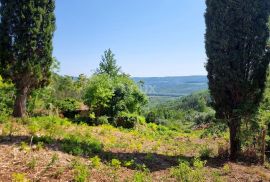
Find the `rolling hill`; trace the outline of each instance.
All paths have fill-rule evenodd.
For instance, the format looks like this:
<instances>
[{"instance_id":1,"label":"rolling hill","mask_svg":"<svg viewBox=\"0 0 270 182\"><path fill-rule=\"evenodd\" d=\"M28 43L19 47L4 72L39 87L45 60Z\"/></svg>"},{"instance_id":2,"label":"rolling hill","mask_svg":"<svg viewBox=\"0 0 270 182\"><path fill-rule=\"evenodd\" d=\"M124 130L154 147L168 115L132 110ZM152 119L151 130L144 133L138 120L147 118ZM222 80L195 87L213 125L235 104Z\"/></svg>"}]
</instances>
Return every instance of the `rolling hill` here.
<instances>
[{"instance_id":1,"label":"rolling hill","mask_svg":"<svg viewBox=\"0 0 270 182\"><path fill-rule=\"evenodd\" d=\"M208 81L206 76L177 76L175 77L133 77L134 81L138 82L141 81L144 83L142 87L141 86L142 90L146 92L148 96L153 97L178 97L185 96L197 91L204 90L208 88Z\"/></svg>"}]
</instances>

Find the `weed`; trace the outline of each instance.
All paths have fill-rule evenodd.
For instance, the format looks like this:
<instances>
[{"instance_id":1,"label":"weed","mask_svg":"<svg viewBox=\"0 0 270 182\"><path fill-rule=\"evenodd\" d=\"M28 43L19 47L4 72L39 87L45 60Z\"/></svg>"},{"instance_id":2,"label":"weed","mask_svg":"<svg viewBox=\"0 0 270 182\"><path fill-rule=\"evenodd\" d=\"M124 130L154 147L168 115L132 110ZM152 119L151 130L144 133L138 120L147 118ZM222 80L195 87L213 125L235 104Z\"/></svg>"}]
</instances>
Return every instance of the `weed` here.
<instances>
[{"instance_id":1,"label":"weed","mask_svg":"<svg viewBox=\"0 0 270 182\"><path fill-rule=\"evenodd\" d=\"M173 177L176 177L178 181L187 182L200 182L204 181L204 175L203 177L204 172L203 167L204 169L205 162L200 160L197 158L195 158L193 162L193 169L188 162L184 161L185 162L180 162L179 166L176 168L172 169L171 173Z\"/></svg>"},{"instance_id":2,"label":"weed","mask_svg":"<svg viewBox=\"0 0 270 182\"><path fill-rule=\"evenodd\" d=\"M213 154L213 149L209 148L209 147L205 145L203 146L202 146L199 152L199 155L201 159L206 159L210 158Z\"/></svg>"},{"instance_id":3,"label":"weed","mask_svg":"<svg viewBox=\"0 0 270 182\"><path fill-rule=\"evenodd\" d=\"M120 161L117 159L112 159L111 164L111 166L117 169L121 167L121 161Z\"/></svg>"},{"instance_id":4,"label":"weed","mask_svg":"<svg viewBox=\"0 0 270 182\"><path fill-rule=\"evenodd\" d=\"M20 143L20 150L22 151L29 152L31 150L29 146L26 142L24 142L24 141Z\"/></svg>"},{"instance_id":5,"label":"weed","mask_svg":"<svg viewBox=\"0 0 270 182\"><path fill-rule=\"evenodd\" d=\"M89 170L87 166L77 161L75 165L74 163L74 181L77 182L86 182L89 176Z\"/></svg>"},{"instance_id":6,"label":"weed","mask_svg":"<svg viewBox=\"0 0 270 182\"><path fill-rule=\"evenodd\" d=\"M229 165L227 164L226 163L223 167L223 170L224 174L229 174L231 170Z\"/></svg>"},{"instance_id":7,"label":"weed","mask_svg":"<svg viewBox=\"0 0 270 182\"><path fill-rule=\"evenodd\" d=\"M224 180L221 175L218 171L216 171L212 173L212 176L213 182L223 182Z\"/></svg>"},{"instance_id":8,"label":"weed","mask_svg":"<svg viewBox=\"0 0 270 182\"><path fill-rule=\"evenodd\" d=\"M148 172L143 172L139 171L135 173L133 177L133 180L131 181L136 182L151 182L152 181L150 176Z\"/></svg>"},{"instance_id":9,"label":"weed","mask_svg":"<svg viewBox=\"0 0 270 182\"><path fill-rule=\"evenodd\" d=\"M39 150L43 149L44 147L44 143L42 142L38 142L37 146L36 144L36 149Z\"/></svg>"},{"instance_id":10,"label":"weed","mask_svg":"<svg viewBox=\"0 0 270 182\"><path fill-rule=\"evenodd\" d=\"M27 164L27 167L30 169L34 169L36 166L37 162L36 158L32 158Z\"/></svg>"},{"instance_id":11,"label":"weed","mask_svg":"<svg viewBox=\"0 0 270 182\"><path fill-rule=\"evenodd\" d=\"M101 159L97 156L90 158L91 163L92 167L97 168L95 167L100 167L101 163Z\"/></svg>"},{"instance_id":12,"label":"weed","mask_svg":"<svg viewBox=\"0 0 270 182\"><path fill-rule=\"evenodd\" d=\"M181 162L177 168L173 169L171 173L172 173L172 176L176 177L178 181L188 182L189 180L189 178L188 173L189 175L192 170L187 162Z\"/></svg>"},{"instance_id":13,"label":"weed","mask_svg":"<svg viewBox=\"0 0 270 182\"><path fill-rule=\"evenodd\" d=\"M12 176L12 182L29 182L31 181L27 179L25 175L26 174L20 173L13 173Z\"/></svg>"},{"instance_id":14,"label":"weed","mask_svg":"<svg viewBox=\"0 0 270 182\"><path fill-rule=\"evenodd\" d=\"M134 165L134 160L132 159L133 160L125 161L124 163L125 168L126 167L130 167Z\"/></svg>"}]
</instances>

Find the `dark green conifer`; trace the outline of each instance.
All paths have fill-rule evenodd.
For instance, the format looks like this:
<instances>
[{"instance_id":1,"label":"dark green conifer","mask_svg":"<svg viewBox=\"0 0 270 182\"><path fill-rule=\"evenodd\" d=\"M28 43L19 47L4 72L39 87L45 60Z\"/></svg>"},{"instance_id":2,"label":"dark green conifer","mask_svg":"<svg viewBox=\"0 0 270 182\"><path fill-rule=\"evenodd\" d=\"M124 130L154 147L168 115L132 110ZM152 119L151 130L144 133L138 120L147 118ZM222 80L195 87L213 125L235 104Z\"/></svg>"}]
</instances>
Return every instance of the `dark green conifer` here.
<instances>
[{"instance_id":1,"label":"dark green conifer","mask_svg":"<svg viewBox=\"0 0 270 182\"><path fill-rule=\"evenodd\" d=\"M209 87L213 102L214 107L218 118L223 119L227 122L230 130L230 145L231 159L234 160L238 157L241 147L240 133L241 121L255 112L260 102L265 87L265 83L270 56L267 46L267 41L269 37L269 31L267 25L269 14L270 0L206 0L207 8L205 16L207 29L206 34L206 51L208 58L206 68L208 72Z\"/></svg>"},{"instance_id":2,"label":"dark green conifer","mask_svg":"<svg viewBox=\"0 0 270 182\"><path fill-rule=\"evenodd\" d=\"M35 89L44 86L48 83L50 76L50 70L53 62L52 53L53 49L52 42L53 34L55 30L55 17L54 13L55 5L55 0L0 0L0 74L6 79L10 79L14 84L17 90L17 95L14 107L14 117L23 117L26 113L26 106L27 96Z\"/></svg>"}]
</instances>

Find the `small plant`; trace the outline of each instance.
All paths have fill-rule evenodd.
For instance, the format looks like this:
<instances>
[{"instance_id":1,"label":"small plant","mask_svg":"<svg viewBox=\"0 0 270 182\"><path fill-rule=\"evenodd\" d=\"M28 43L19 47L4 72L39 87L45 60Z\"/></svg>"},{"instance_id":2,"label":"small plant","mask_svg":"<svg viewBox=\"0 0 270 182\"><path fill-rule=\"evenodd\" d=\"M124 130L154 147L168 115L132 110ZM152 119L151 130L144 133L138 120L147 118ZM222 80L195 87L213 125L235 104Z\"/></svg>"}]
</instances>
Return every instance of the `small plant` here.
<instances>
[{"instance_id":1,"label":"small plant","mask_svg":"<svg viewBox=\"0 0 270 182\"><path fill-rule=\"evenodd\" d=\"M54 154L51 159L49 163L47 164L45 169L41 172L40 176L41 176L47 172L59 159L58 155L56 154Z\"/></svg>"},{"instance_id":2,"label":"small plant","mask_svg":"<svg viewBox=\"0 0 270 182\"><path fill-rule=\"evenodd\" d=\"M117 169L121 167L121 161L120 161L117 159L112 159L111 164L112 167L117 168Z\"/></svg>"},{"instance_id":3,"label":"small plant","mask_svg":"<svg viewBox=\"0 0 270 182\"><path fill-rule=\"evenodd\" d=\"M177 168L172 169L171 173L174 178L175 176L178 181L189 182L200 182L204 181L204 172L203 168L204 168L206 162L204 161L202 161L197 158L195 158L193 162L193 168L191 167L189 163L185 161L181 162Z\"/></svg>"},{"instance_id":4,"label":"small plant","mask_svg":"<svg viewBox=\"0 0 270 182\"><path fill-rule=\"evenodd\" d=\"M97 168L95 167L100 167L101 163L101 159L97 156L90 158L91 163L92 167Z\"/></svg>"},{"instance_id":5,"label":"small plant","mask_svg":"<svg viewBox=\"0 0 270 182\"><path fill-rule=\"evenodd\" d=\"M25 175L26 174L20 173L13 173L12 176L12 182L29 182L31 181L27 179Z\"/></svg>"},{"instance_id":6,"label":"small plant","mask_svg":"<svg viewBox=\"0 0 270 182\"><path fill-rule=\"evenodd\" d=\"M223 167L223 170L224 174L229 174L231 170L229 165L227 164L226 163Z\"/></svg>"},{"instance_id":7,"label":"small plant","mask_svg":"<svg viewBox=\"0 0 270 182\"><path fill-rule=\"evenodd\" d=\"M38 142L38 145L37 143L36 148L38 151L44 148L44 143L42 142Z\"/></svg>"},{"instance_id":8,"label":"small plant","mask_svg":"<svg viewBox=\"0 0 270 182\"><path fill-rule=\"evenodd\" d=\"M149 171L149 169L147 168L145 164L140 164L136 163L135 166L137 170L144 171Z\"/></svg>"},{"instance_id":9,"label":"small plant","mask_svg":"<svg viewBox=\"0 0 270 182\"><path fill-rule=\"evenodd\" d=\"M134 165L134 160L132 159L133 160L125 161L124 163L125 168L126 167L130 167Z\"/></svg>"},{"instance_id":10,"label":"small plant","mask_svg":"<svg viewBox=\"0 0 270 182\"><path fill-rule=\"evenodd\" d=\"M139 171L135 173L133 177L133 180L131 181L136 182L151 182L152 181L150 176L148 172L143 172Z\"/></svg>"},{"instance_id":11,"label":"small plant","mask_svg":"<svg viewBox=\"0 0 270 182\"><path fill-rule=\"evenodd\" d=\"M36 167L37 161L35 158L33 158L27 163L27 167L30 169L34 169Z\"/></svg>"},{"instance_id":12,"label":"small plant","mask_svg":"<svg viewBox=\"0 0 270 182\"><path fill-rule=\"evenodd\" d=\"M74 165L73 167L74 169L74 181L77 182L86 182L89 176L89 170L87 166L77 161Z\"/></svg>"},{"instance_id":13,"label":"small plant","mask_svg":"<svg viewBox=\"0 0 270 182\"><path fill-rule=\"evenodd\" d=\"M189 165L189 163L185 162L181 162L177 168L173 169L171 173L172 173L172 176L177 177L175 178L179 181L188 182L189 180L189 174L190 174L192 170Z\"/></svg>"},{"instance_id":14,"label":"small plant","mask_svg":"<svg viewBox=\"0 0 270 182\"><path fill-rule=\"evenodd\" d=\"M224 180L219 172L216 171L212 173L212 176L213 182L223 182Z\"/></svg>"},{"instance_id":15,"label":"small plant","mask_svg":"<svg viewBox=\"0 0 270 182\"><path fill-rule=\"evenodd\" d=\"M24 141L20 143L20 150L27 152L29 152L31 150L29 146L26 142L24 142Z\"/></svg>"}]
</instances>

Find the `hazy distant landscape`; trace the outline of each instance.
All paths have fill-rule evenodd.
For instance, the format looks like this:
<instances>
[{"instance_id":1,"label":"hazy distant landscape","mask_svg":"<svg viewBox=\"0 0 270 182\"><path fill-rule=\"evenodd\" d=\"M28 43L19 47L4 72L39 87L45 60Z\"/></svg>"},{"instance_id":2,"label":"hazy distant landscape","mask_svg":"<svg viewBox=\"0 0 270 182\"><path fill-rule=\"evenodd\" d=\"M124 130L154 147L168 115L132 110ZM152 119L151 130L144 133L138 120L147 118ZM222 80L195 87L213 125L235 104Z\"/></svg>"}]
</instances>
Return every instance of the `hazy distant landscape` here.
<instances>
[{"instance_id":1,"label":"hazy distant landscape","mask_svg":"<svg viewBox=\"0 0 270 182\"><path fill-rule=\"evenodd\" d=\"M143 91L145 91L148 96L155 97L176 97L185 96L195 92L207 89L208 85L208 81L206 76L176 76L174 77L135 77L133 78L135 82L143 81L143 83L144 83L142 87Z\"/></svg>"}]
</instances>

